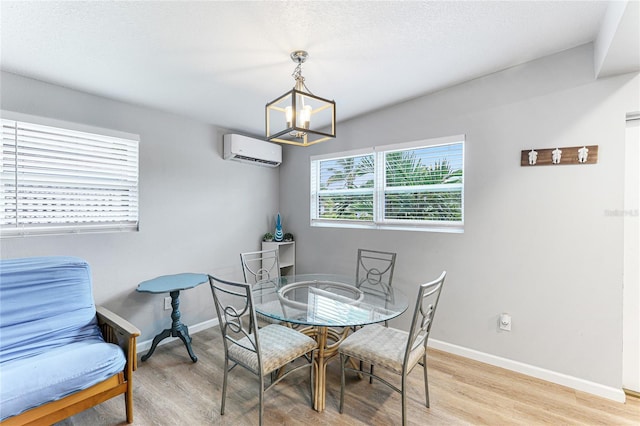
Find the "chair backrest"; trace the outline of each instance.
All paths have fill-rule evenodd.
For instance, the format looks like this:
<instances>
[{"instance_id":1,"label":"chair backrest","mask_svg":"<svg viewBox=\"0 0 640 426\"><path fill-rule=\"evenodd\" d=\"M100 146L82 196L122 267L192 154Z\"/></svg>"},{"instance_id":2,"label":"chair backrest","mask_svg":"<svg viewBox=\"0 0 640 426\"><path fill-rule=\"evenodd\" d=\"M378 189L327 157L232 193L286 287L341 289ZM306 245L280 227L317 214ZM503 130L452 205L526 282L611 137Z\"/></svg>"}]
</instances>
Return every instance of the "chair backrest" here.
<instances>
[{"instance_id":1,"label":"chair backrest","mask_svg":"<svg viewBox=\"0 0 640 426\"><path fill-rule=\"evenodd\" d=\"M443 271L441 275L435 280L421 285L419 291L414 313L410 329L409 338L405 355L405 366L409 359L410 353L420 345L424 345L425 350L436 310L439 300L442 288L446 275L446 271Z\"/></svg>"},{"instance_id":2,"label":"chair backrest","mask_svg":"<svg viewBox=\"0 0 640 426\"><path fill-rule=\"evenodd\" d=\"M280 269L278 248L274 249L241 253L240 256L245 282L250 284L254 284L259 281L267 279L275 279L280 278Z\"/></svg>"},{"instance_id":3,"label":"chair backrest","mask_svg":"<svg viewBox=\"0 0 640 426\"><path fill-rule=\"evenodd\" d=\"M378 287L381 292L387 294L392 284L393 275L396 257L396 253L370 250L364 249L358 249L358 253L356 275L356 286L359 288L364 284L371 288Z\"/></svg>"},{"instance_id":4,"label":"chair backrest","mask_svg":"<svg viewBox=\"0 0 640 426\"><path fill-rule=\"evenodd\" d=\"M223 280L209 275L209 281L223 339L225 352L227 353L230 346L236 344L252 352L256 353L259 367L261 362L258 338L255 338L257 331L257 325L256 316L251 289L252 285L248 283L242 283ZM248 315L250 319L243 321L243 317Z\"/></svg>"}]
</instances>

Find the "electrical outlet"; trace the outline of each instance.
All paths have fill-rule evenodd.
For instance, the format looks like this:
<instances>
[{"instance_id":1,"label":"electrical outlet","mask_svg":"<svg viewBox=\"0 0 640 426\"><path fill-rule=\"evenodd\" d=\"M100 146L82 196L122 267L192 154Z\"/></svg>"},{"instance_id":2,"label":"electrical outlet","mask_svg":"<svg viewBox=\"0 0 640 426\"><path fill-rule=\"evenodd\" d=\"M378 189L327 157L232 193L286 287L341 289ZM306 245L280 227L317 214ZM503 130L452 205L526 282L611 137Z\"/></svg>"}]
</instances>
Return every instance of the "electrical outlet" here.
<instances>
[{"instance_id":1,"label":"electrical outlet","mask_svg":"<svg viewBox=\"0 0 640 426\"><path fill-rule=\"evenodd\" d=\"M499 329L506 331L511 331L511 317L510 315L506 313L502 313L499 317Z\"/></svg>"},{"instance_id":2,"label":"electrical outlet","mask_svg":"<svg viewBox=\"0 0 640 426\"><path fill-rule=\"evenodd\" d=\"M164 310L169 310L172 308L171 303L172 300L171 297L165 297L164 300Z\"/></svg>"}]
</instances>

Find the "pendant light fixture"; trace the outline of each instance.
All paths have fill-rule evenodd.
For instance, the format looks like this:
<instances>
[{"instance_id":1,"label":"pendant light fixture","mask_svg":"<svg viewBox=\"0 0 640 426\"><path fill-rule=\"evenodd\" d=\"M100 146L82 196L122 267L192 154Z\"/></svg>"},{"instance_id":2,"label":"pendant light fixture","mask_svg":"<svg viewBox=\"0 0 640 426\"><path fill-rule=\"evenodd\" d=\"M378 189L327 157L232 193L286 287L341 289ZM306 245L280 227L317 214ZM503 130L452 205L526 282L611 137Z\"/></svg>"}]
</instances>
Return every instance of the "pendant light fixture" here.
<instances>
[{"instance_id":1,"label":"pendant light fixture","mask_svg":"<svg viewBox=\"0 0 640 426\"><path fill-rule=\"evenodd\" d=\"M306 51L299 50L291 53L290 57L297 65L292 75L295 81L295 85L293 89L266 105L266 136L269 141L302 146L306 146L325 141L331 138L335 138L335 102L313 95L305 84L305 79L302 75L302 65L307 59L309 55Z\"/></svg>"}]
</instances>

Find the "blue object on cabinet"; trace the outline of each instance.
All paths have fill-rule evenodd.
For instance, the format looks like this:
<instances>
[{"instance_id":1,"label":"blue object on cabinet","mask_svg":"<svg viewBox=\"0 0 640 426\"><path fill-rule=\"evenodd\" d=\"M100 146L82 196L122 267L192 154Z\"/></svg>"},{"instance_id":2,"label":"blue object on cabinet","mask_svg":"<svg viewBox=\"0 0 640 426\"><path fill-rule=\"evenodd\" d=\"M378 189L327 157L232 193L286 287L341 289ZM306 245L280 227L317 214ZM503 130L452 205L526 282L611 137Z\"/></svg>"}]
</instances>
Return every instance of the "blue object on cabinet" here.
<instances>
[{"instance_id":1,"label":"blue object on cabinet","mask_svg":"<svg viewBox=\"0 0 640 426\"><path fill-rule=\"evenodd\" d=\"M276 221L276 225L274 237L274 241L279 242L283 241L284 234L282 229L280 213L278 213L277 216Z\"/></svg>"}]
</instances>

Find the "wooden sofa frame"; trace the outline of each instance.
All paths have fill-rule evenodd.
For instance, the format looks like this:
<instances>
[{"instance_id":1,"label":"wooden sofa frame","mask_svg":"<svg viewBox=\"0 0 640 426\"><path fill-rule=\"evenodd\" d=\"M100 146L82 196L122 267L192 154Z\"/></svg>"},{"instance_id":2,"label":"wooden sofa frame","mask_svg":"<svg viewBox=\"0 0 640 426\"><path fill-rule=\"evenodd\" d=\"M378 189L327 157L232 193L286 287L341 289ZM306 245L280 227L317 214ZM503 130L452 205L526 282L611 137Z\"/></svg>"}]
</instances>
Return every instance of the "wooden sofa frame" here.
<instances>
[{"instance_id":1,"label":"wooden sofa frame","mask_svg":"<svg viewBox=\"0 0 640 426\"><path fill-rule=\"evenodd\" d=\"M1 426L53 424L121 394L125 394L126 419L128 424L133 422L133 371L137 369L136 339L140 334L139 330L127 321L103 307L98 306L95 311L103 337L106 342L119 345L124 351L126 358L125 370L89 388L77 392L58 400L47 403L1 421Z\"/></svg>"}]
</instances>

